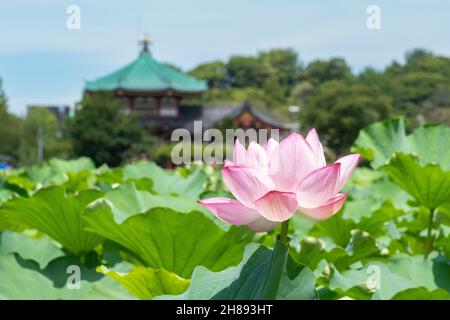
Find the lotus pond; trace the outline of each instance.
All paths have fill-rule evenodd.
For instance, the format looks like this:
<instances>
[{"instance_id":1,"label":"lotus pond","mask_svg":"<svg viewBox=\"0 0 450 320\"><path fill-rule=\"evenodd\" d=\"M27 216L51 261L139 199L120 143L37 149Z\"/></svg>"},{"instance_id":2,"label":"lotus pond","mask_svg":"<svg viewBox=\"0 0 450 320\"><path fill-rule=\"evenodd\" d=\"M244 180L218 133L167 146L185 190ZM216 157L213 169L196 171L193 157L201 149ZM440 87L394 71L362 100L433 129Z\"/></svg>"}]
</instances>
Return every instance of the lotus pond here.
<instances>
[{"instance_id":1,"label":"lotus pond","mask_svg":"<svg viewBox=\"0 0 450 320\"><path fill-rule=\"evenodd\" d=\"M361 131L352 149L361 154L365 160L354 172L345 189L349 195L343 209L329 219L319 222L313 222L294 215L288 229L289 247L280 247L276 240L280 227L266 233L256 233L243 226L231 226L224 223L199 204L198 200L214 197L232 197L224 185L220 171L206 165L190 165L167 171L151 162L139 162L116 168L96 167L90 159L84 158L69 161L54 159L41 165L0 172L0 299L450 299L450 128L442 125L428 125L407 133L402 118L374 124Z\"/></svg>"}]
</instances>

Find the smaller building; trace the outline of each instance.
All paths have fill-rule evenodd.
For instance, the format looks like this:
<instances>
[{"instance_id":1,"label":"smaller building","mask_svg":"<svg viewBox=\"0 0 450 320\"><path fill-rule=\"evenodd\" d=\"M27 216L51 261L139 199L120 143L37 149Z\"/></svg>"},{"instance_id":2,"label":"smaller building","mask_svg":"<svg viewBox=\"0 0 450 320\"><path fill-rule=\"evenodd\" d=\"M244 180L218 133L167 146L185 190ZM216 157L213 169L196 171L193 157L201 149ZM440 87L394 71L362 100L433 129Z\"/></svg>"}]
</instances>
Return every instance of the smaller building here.
<instances>
[{"instance_id":1,"label":"smaller building","mask_svg":"<svg viewBox=\"0 0 450 320\"><path fill-rule=\"evenodd\" d=\"M223 105L201 106L182 106L180 109L180 115L181 115L176 123L165 123L168 130L170 127L185 128L193 133L193 122L201 119L204 131L205 129L221 127L227 120L231 121L233 127L238 127L244 129L254 128L257 129L268 129L269 133L271 129L278 129L283 136L291 130L286 124L260 111L248 102L237 105Z\"/></svg>"},{"instance_id":2,"label":"smaller building","mask_svg":"<svg viewBox=\"0 0 450 320\"><path fill-rule=\"evenodd\" d=\"M47 110L51 112L55 117L59 126L61 127L64 123L66 119L70 116L71 110L70 106L66 105L28 105L27 108L29 110L37 108L42 108Z\"/></svg>"}]
</instances>

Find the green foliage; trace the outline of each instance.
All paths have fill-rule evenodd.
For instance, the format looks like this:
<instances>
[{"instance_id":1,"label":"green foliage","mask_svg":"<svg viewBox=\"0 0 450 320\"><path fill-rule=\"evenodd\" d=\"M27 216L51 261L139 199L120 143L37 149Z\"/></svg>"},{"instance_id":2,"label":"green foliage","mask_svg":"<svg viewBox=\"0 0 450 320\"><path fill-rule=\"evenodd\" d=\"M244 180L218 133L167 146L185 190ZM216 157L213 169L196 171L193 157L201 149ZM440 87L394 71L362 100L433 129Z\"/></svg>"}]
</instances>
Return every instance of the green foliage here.
<instances>
[{"instance_id":1,"label":"green foliage","mask_svg":"<svg viewBox=\"0 0 450 320\"><path fill-rule=\"evenodd\" d=\"M412 288L424 288L431 291L441 288L438 292L449 291L450 280L446 275L450 270L450 266L438 260L434 261L426 260L419 256L413 257L402 255L396 255L391 258L389 262L371 262L364 268L350 270L340 273L335 270L335 273L331 279L330 287L334 289L341 290L350 295L354 295L351 289L357 286L362 286L367 292L368 296L374 299L390 299L395 297L404 299L408 297L405 291ZM370 281L377 279L375 278L379 276L379 282L375 284ZM377 287L379 288L374 292L370 292Z\"/></svg>"},{"instance_id":2,"label":"green foliage","mask_svg":"<svg viewBox=\"0 0 450 320\"><path fill-rule=\"evenodd\" d=\"M69 141L61 138L61 130L58 125L56 117L52 112L44 108L35 107L30 109L29 109L26 117L23 122L20 140L20 147L19 151L21 164L26 165L37 164L41 160L50 159L56 157L64 158L69 155L71 147ZM42 145L42 159L38 158L40 142Z\"/></svg>"},{"instance_id":3,"label":"green foliage","mask_svg":"<svg viewBox=\"0 0 450 320\"><path fill-rule=\"evenodd\" d=\"M201 98L196 98L184 100L183 99L184 103L191 104L227 104L242 104L243 101L248 101L254 105L263 106L267 104L270 98L267 97L269 93L265 92L263 89L252 87L247 87L245 88L213 88L204 93Z\"/></svg>"},{"instance_id":4,"label":"green foliage","mask_svg":"<svg viewBox=\"0 0 450 320\"><path fill-rule=\"evenodd\" d=\"M196 300L205 299L231 300L238 299L248 300L269 299L292 299L309 300L316 299L317 295L314 288L315 284L315 277L311 271L291 258L287 253L287 248L277 242L273 250L257 245L249 245L246 249L241 263L237 266L226 269L220 272L213 272L201 266L196 268L192 276L190 287L185 293L179 296L162 298L183 299L192 299Z\"/></svg>"},{"instance_id":5,"label":"green foliage","mask_svg":"<svg viewBox=\"0 0 450 320\"><path fill-rule=\"evenodd\" d=\"M117 223L121 223L128 218L138 214L144 213L154 208L164 207L179 212L186 212L204 210L195 202L195 198L183 195L179 196L175 196L163 194L154 195L147 191L138 190L135 185L136 184L123 184L107 193L104 197L99 198L96 202L92 204L90 209L94 210L98 210L101 208L110 211Z\"/></svg>"},{"instance_id":6,"label":"green foliage","mask_svg":"<svg viewBox=\"0 0 450 320\"><path fill-rule=\"evenodd\" d=\"M142 300L148 300L161 295L175 295L183 293L189 287L189 280L183 279L174 274L162 269L157 270L143 267L135 267L132 271L124 275L120 275L118 272L108 270L104 268L100 268L101 272L110 277L125 287L132 294Z\"/></svg>"},{"instance_id":7,"label":"green foliage","mask_svg":"<svg viewBox=\"0 0 450 320\"><path fill-rule=\"evenodd\" d=\"M246 56L238 55L232 56L226 61L213 61L201 64L190 71L190 75L207 80L210 89L200 97L184 99L182 103L186 105L196 104L235 105L248 101L265 111L287 122L300 122L305 130L314 126L325 136L330 158L346 152L360 129L374 122L394 116L404 116L407 120L408 131L426 123L442 123L450 125L450 58L436 55L424 49L416 49L405 53L405 63L394 62L381 71L368 67L358 74L354 73L343 58L333 57L327 60L314 60L304 66L295 50L287 48L269 50ZM119 113L119 101L106 93L90 94L85 96L68 131L73 141L75 156L90 156L98 166L104 163L116 166L130 159L138 159L143 154L151 155L162 165L167 158L167 148L162 147L153 151L154 137L143 132L134 117ZM66 133L55 135L54 120L44 115L45 111L28 115L28 119L24 120L7 112L5 95L0 88L0 154L5 155L10 163L27 165L36 163L37 153L37 127L46 127L44 157L48 159L54 156L67 158L72 150L71 143L65 139ZM288 110L289 105L302 106L300 113L291 115Z\"/></svg>"},{"instance_id":8,"label":"green foliage","mask_svg":"<svg viewBox=\"0 0 450 320\"><path fill-rule=\"evenodd\" d=\"M405 116L408 120L408 128L414 128L425 123L444 123L450 126L450 58L436 55L420 48L406 53L406 63L402 64L394 62L382 71L368 67L358 74L354 74L344 58L333 57L328 60L314 60L304 67L293 49L274 49L252 56L233 56L226 62L219 61L203 64L191 71L193 75L209 81L210 89L203 96L189 102L200 104L237 104L247 100L266 110L270 110L280 117L292 117L287 110L289 105L303 106L298 118L305 128L316 127L327 134L328 148L336 154L342 153L350 146L359 130L371 123L385 119L391 116Z\"/></svg>"},{"instance_id":9,"label":"green foliage","mask_svg":"<svg viewBox=\"0 0 450 320\"><path fill-rule=\"evenodd\" d=\"M217 61L201 64L188 73L200 79L208 80L210 90L204 94L202 98L190 100L188 103L241 103L246 100L256 105L271 107L274 106L280 107L284 104L293 86L297 83L302 69L296 52L291 49L271 49L273 50L263 51L256 56L232 56L227 62Z\"/></svg>"},{"instance_id":10,"label":"green foliage","mask_svg":"<svg viewBox=\"0 0 450 320\"><path fill-rule=\"evenodd\" d=\"M432 210L450 201L450 152L447 148L443 147L450 138L450 128L442 125L430 125L419 128L409 135L406 136L403 118L374 124L361 131L353 149L372 161L372 166L376 168L381 167L393 181L410 194L420 204Z\"/></svg>"},{"instance_id":11,"label":"green foliage","mask_svg":"<svg viewBox=\"0 0 450 320\"><path fill-rule=\"evenodd\" d=\"M450 150L445 147L450 137L450 128L444 125L427 125L416 129L410 135L406 135L404 118L400 118L373 124L361 130L354 144L352 150L359 153L366 159L371 161L372 167L377 168L384 164L397 152L402 152L414 154L418 157L420 164L438 163L443 170L450 170Z\"/></svg>"},{"instance_id":12,"label":"green foliage","mask_svg":"<svg viewBox=\"0 0 450 320\"><path fill-rule=\"evenodd\" d=\"M50 279L47 278L41 274L30 269L25 268L20 265L13 254L0 254L0 276L2 280L0 283L0 300L22 300L31 299L52 300L61 299L63 294L62 290L54 287Z\"/></svg>"},{"instance_id":13,"label":"green foliage","mask_svg":"<svg viewBox=\"0 0 450 320\"><path fill-rule=\"evenodd\" d=\"M447 171L450 170L450 149L445 147L450 138L450 128L443 125L427 125L417 128L407 139L407 150L411 153L418 155L420 163L422 164L437 163L442 169Z\"/></svg>"},{"instance_id":14,"label":"green foliage","mask_svg":"<svg viewBox=\"0 0 450 320\"><path fill-rule=\"evenodd\" d=\"M120 110L119 100L109 93L88 93L84 97L81 103L81 107L77 110L69 131L72 139L75 155L80 156L87 156L93 159L96 164L100 165L105 163L112 166L116 166L123 162L128 155L127 152L137 148L143 137L142 129L134 117L123 114Z\"/></svg>"},{"instance_id":15,"label":"green foliage","mask_svg":"<svg viewBox=\"0 0 450 320\"><path fill-rule=\"evenodd\" d=\"M33 238L23 234L12 232L7 230L0 234L0 254L18 253L23 259L28 259L37 262L40 268L43 269L53 260L64 255L64 253L48 236L36 237Z\"/></svg>"},{"instance_id":16,"label":"green foliage","mask_svg":"<svg viewBox=\"0 0 450 320\"><path fill-rule=\"evenodd\" d=\"M292 89L290 93L290 99L295 103L300 101L301 102L303 101L314 93L315 89L313 85L308 81L302 81L295 85Z\"/></svg>"},{"instance_id":17,"label":"green foliage","mask_svg":"<svg viewBox=\"0 0 450 320\"><path fill-rule=\"evenodd\" d=\"M391 300L450 300L450 295L448 291L442 289L438 289L430 291L422 287L414 288L405 290L398 293Z\"/></svg>"},{"instance_id":18,"label":"green foliage","mask_svg":"<svg viewBox=\"0 0 450 320\"><path fill-rule=\"evenodd\" d=\"M211 220L199 212L181 213L163 208L154 208L143 214L135 214L121 223L115 222L109 208L105 206L100 206L95 208L86 215L89 230L115 242L128 249L146 266L156 269L163 268L169 271L174 272L184 278L189 278L196 265L203 265L215 271L220 270L230 265L238 263L242 257L243 246L250 240L246 231L236 228L232 228L228 231L224 231Z\"/></svg>"},{"instance_id":19,"label":"green foliage","mask_svg":"<svg viewBox=\"0 0 450 320\"><path fill-rule=\"evenodd\" d=\"M255 57L245 56L234 56L230 58L227 64L227 68L229 79L230 86L235 87L262 87L264 83L264 80L267 76L267 72L261 67L259 59Z\"/></svg>"},{"instance_id":20,"label":"green foliage","mask_svg":"<svg viewBox=\"0 0 450 320\"><path fill-rule=\"evenodd\" d=\"M2 82L0 77L0 141L0 155L7 156L11 158L10 162L15 163L18 161L19 157L19 153L18 153L20 141L20 131L22 120L18 117L13 115L8 112L7 100L2 88Z\"/></svg>"},{"instance_id":21,"label":"green foliage","mask_svg":"<svg viewBox=\"0 0 450 320\"><path fill-rule=\"evenodd\" d=\"M316 85L329 81L336 80L348 81L352 79L353 76L350 68L347 64L345 60L341 58L333 58L328 61L316 60L308 64L305 70L304 77Z\"/></svg>"},{"instance_id":22,"label":"green foliage","mask_svg":"<svg viewBox=\"0 0 450 320\"><path fill-rule=\"evenodd\" d=\"M419 103L431 98L438 90L442 88L446 85L447 79L443 76L439 74L432 73L426 72L411 72L403 74L396 79L399 89L398 94L401 98L400 103L407 103L409 102L415 104Z\"/></svg>"},{"instance_id":23,"label":"green foliage","mask_svg":"<svg viewBox=\"0 0 450 320\"><path fill-rule=\"evenodd\" d=\"M329 147L336 151L338 155L343 154L352 144L360 129L372 123L389 117L391 106L391 102L389 98L380 94L375 90L367 86L357 84L353 85L349 85L342 81L329 81L320 86L315 94L308 99L307 106L304 110L303 119L305 125L316 128L319 131Z\"/></svg>"},{"instance_id":24,"label":"green foliage","mask_svg":"<svg viewBox=\"0 0 450 320\"><path fill-rule=\"evenodd\" d=\"M418 202L429 209L435 209L446 203L450 203L450 171L443 171L439 165L435 164L427 164L424 166L420 165L415 157L411 155L407 155L403 153L396 153L388 163L388 164L382 167L388 174L390 178L411 195Z\"/></svg>"},{"instance_id":25,"label":"green foliage","mask_svg":"<svg viewBox=\"0 0 450 320\"><path fill-rule=\"evenodd\" d=\"M2 88L0 78L0 156L9 163L15 165L19 164L24 165L36 164L41 160L49 159L55 157L67 158L71 152L71 145L69 141L63 138L62 131L57 122L55 115L45 108L36 107L29 109L25 119L20 118L8 112L7 100ZM42 159L38 159L38 149L40 144L42 144Z\"/></svg>"},{"instance_id":26,"label":"green foliage","mask_svg":"<svg viewBox=\"0 0 450 320\"><path fill-rule=\"evenodd\" d=\"M374 168L378 168L382 165L397 151L405 151L405 143L406 138L404 118L399 118L401 119L388 120L381 122L375 123L367 127L360 131L351 151L360 153L365 159L369 160Z\"/></svg>"},{"instance_id":27,"label":"green foliage","mask_svg":"<svg viewBox=\"0 0 450 320\"><path fill-rule=\"evenodd\" d=\"M188 74L199 79L206 80L208 83L208 87L213 88L224 88L228 86L227 75L227 69L226 64L221 61L214 61L207 63L201 64L191 70Z\"/></svg>"},{"instance_id":28,"label":"green foliage","mask_svg":"<svg viewBox=\"0 0 450 320\"><path fill-rule=\"evenodd\" d=\"M72 196L66 196L63 187L50 187L39 191L30 198L19 198L13 199L4 204L0 209L0 218L10 223L22 225L29 228L36 229L47 234L60 243L67 249L76 254L83 254L88 252L101 243L102 238L83 229L84 224L81 218L86 205L101 196L101 192L94 190L81 190L78 195Z\"/></svg>"},{"instance_id":29,"label":"green foliage","mask_svg":"<svg viewBox=\"0 0 450 320\"><path fill-rule=\"evenodd\" d=\"M69 161L53 159L40 165L0 173L0 298L15 299L213 299L449 299L450 285L450 206L448 190L449 153L443 146L448 139L449 129L444 126L423 126L407 135L403 119L374 124L362 130L354 147L371 162L371 167L358 167L345 187L349 195L342 211L327 220L315 223L294 216L289 230L290 248L277 242L278 229L261 235L242 227L226 225L196 203L200 198L229 195L220 182L220 173L209 166L187 166L165 171L154 163L144 161L112 169L106 166L96 168L91 160L84 158ZM69 266L77 265L81 272L81 290L69 290L66 286Z\"/></svg>"},{"instance_id":30,"label":"green foliage","mask_svg":"<svg viewBox=\"0 0 450 320\"><path fill-rule=\"evenodd\" d=\"M184 196L190 196L197 197L203 190L207 177L203 172L197 171L185 178L176 173L166 171L152 162L137 162L137 163L126 165L123 170L124 179L138 179L146 177L153 179L153 185L152 187L155 192L159 194L168 194Z\"/></svg>"}]
</instances>

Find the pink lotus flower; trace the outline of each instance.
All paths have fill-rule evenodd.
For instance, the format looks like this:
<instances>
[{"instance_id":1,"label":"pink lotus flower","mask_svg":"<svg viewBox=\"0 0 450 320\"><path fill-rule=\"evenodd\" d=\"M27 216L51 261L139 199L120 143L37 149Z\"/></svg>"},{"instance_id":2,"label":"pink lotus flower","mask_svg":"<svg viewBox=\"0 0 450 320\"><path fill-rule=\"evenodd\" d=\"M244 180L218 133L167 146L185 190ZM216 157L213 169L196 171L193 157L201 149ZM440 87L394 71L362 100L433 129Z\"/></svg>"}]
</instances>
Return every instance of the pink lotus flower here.
<instances>
[{"instance_id":1,"label":"pink lotus flower","mask_svg":"<svg viewBox=\"0 0 450 320\"><path fill-rule=\"evenodd\" d=\"M272 138L263 147L252 141L247 150L236 140L233 156L233 162L226 161L222 173L224 182L236 199L218 198L211 198L198 201L220 219L227 223L237 225L244 225L256 232L268 231L276 227L278 223L290 219L296 212L303 217L316 221L326 220L341 209L348 195L339 192L349 178L360 158L360 154L352 154L341 158L332 164L326 165L323 149L316 131L312 129L305 138L298 133L294 133L284 139L279 143Z\"/></svg>"}]
</instances>

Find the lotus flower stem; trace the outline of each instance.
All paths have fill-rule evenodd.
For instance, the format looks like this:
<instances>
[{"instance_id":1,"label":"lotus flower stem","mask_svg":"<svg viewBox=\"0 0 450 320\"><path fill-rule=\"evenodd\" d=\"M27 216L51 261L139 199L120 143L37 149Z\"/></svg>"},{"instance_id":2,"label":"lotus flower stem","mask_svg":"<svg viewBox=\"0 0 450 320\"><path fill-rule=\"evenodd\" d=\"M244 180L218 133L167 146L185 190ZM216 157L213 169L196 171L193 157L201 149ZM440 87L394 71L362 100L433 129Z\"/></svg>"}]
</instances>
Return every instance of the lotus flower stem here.
<instances>
[{"instance_id":1,"label":"lotus flower stem","mask_svg":"<svg viewBox=\"0 0 450 320\"><path fill-rule=\"evenodd\" d=\"M278 239L275 243L273 250L271 261L271 265L263 291L262 295L262 299L267 300L274 300L277 298L277 294L279 290L281 277L282 277L282 271L286 269L287 258L289 253L288 246L283 243Z\"/></svg>"},{"instance_id":2,"label":"lotus flower stem","mask_svg":"<svg viewBox=\"0 0 450 320\"><path fill-rule=\"evenodd\" d=\"M427 234L427 238L425 242L425 246L424 251L425 259L428 257L429 253L433 250L433 246L434 238L432 234L433 225L435 212L436 212L436 209L430 209L429 221Z\"/></svg>"},{"instance_id":3,"label":"lotus flower stem","mask_svg":"<svg viewBox=\"0 0 450 320\"><path fill-rule=\"evenodd\" d=\"M286 246L290 245L289 244L288 234L289 226L289 221L291 220L287 220L281 223L281 231L279 237L280 242Z\"/></svg>"}]
</instances>

